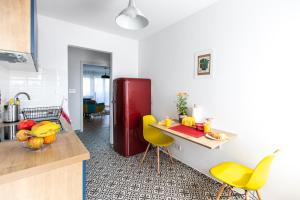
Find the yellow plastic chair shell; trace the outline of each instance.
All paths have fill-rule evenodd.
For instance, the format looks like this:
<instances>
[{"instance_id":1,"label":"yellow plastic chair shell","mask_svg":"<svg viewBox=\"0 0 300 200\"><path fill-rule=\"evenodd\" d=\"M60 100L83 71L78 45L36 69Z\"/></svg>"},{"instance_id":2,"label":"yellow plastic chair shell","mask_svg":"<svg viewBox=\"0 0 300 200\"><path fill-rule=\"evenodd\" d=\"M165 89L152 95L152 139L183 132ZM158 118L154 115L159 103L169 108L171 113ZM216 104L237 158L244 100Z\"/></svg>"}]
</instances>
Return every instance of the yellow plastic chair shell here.
<instances>
[{"instance_id":1,"label":"yellow plastic chair shell","mask_svg":"<svg viewBox=\"0 0 300 200\"><path fill-rule=\"evenodd\" d=\"M157 153L158 159L157 163L158 167L157 171L159 175L160 174L159 155L160 147L162 147L166 148L166 150L172 162L173 162L172 158L167 148L169 146L174 142L174 139L171 137L162 133L159 129L155 128L150 126L150 124L157 123L157 121L154 116L150 115L147 115L143 117L143 135L145 140L149 143L143 157L141 161L141 165L142 164L151 145L151 144L157 147Z\"/></svg>"},{"instance_id":2,"label":"yellow plastic chair shell","mask_svg":"<svg viewBox=\"0 0 300 200\"><path fill-rule=\"evenodd\" d=\"M165 147L169 146L170 145L174 142L173 138L164 134L158 129L148 125L158 122L156 120L153 115L147 115L143 117L143 135L145 140L150 143L156 146Z\"/></svg>"},{"instance_id":3,"label":"yellow plastic chair shell","mask_svg":"<svg viewBox=\"0 0 300 200\"><path fill-rule=\"evenodd\" d=\"M210 169L210 173L217 179L224 183L218 192L216 200L219 200L225 188L228 187L234 187L246 190L246 199L250 198L249 197L249 191L256 191L259 200L261 200L261 196L259 191L267 181L271 164L275 156L280 150L276 150L273 154L269 155L262 159L254 169L252 169L240 164L232 162L224 162Z\"/></svg>"}]
</instances>

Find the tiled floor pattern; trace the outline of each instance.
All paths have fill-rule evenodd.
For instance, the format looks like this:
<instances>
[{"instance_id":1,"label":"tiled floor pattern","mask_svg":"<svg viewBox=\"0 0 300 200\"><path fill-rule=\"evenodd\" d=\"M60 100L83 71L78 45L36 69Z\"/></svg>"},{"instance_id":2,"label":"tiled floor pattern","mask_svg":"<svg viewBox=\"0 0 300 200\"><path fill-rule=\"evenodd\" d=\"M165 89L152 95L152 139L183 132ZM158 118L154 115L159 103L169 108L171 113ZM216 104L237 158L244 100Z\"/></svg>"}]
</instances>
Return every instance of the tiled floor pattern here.
<instances>
[{"instance_id":1,"label":"tiled floor pattern","mask_svg":"<svg viewBox=\"0 0 300 200\"><path fill-rule=\"evenodd\" d=\"M141 200L159 199L168 200L187 200L191 199L204 200L210 200L215 199L215 195L220 185L220 184L193 169L178 161L172 164L166 155L162 153L161 164L161 175L156 175L156 155L154 150L150 151L146 158L145 162L142 167L139 164L142 154L127 158L121 156L114 151L109 143L109 125L108 127L109 116L105 116L85 121L85 131L78 134L91 153L91 158L87 163L87 200L108 200L112 199ZM232 199L243 199L242 195L236 194ZM228 199L228 191L226 191L222 199Z\"/></svg>"}]
</instances>

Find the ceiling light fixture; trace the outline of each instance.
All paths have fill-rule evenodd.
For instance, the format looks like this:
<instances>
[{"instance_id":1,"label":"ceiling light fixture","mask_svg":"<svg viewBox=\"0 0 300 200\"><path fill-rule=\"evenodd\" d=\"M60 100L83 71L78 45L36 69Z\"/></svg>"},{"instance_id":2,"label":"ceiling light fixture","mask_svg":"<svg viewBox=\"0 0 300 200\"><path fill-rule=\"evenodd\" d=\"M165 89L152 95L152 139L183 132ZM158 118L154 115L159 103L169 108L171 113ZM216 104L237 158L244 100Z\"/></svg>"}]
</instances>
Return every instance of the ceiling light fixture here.
<instances>
[{"instance_id":1,"label":"ceiling light fixture","mask_svg":"<svg viewBox=\"0 0 300 200\"><path fill-rule=\"evenodd\" d=\"M129 0L129 4L127 8L122 11L121 12L116 18L115 20L117 24L121 27L125 29L134 30L138 30L143 28L147 26L149 23L148 19L146 18L136 6L134 0Z\"/></svg>"},{"instance_id":2,"label":"ceiling light fixture","mask_svg":"<svg viewBox=\"0 0 300 200\"><path fill-rule=\"evenodd\" d=\"M107 68L105 66L104 70L105 68L105 75L102 75L101 78L104 79L110 79L110 75L108 75L106 74L106 70Z\"/></svg>"}]
</instances>

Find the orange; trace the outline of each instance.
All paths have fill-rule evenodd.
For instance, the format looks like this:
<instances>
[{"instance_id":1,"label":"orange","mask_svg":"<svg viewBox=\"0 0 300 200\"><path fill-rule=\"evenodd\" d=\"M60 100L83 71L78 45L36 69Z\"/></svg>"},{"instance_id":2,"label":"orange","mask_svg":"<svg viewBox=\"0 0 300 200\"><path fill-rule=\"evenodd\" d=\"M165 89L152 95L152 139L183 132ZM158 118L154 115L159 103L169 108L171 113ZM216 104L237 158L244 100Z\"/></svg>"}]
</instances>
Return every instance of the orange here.
<instances>
[{"instance_id":1,"label":"orange","mask_svg":"<svg viewBox=\"0 0 300 200\"><path fill-rule=\"evenodd\" d=\"M49 144L53 143L56 139L56 134L55 134L48 136L44 137L44 144Z\"/></svg>"}]
</instances>

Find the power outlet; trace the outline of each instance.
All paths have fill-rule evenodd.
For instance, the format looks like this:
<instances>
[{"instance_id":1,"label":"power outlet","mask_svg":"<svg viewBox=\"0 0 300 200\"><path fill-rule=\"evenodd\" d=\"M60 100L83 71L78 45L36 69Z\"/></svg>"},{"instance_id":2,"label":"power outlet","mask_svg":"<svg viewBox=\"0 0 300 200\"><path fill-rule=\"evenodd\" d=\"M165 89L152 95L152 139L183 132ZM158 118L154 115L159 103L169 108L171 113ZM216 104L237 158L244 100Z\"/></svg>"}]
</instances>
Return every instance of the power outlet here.
<instances>
[{"instance_id":1,"label":"power outlet","mask_svg":"<svg viewBox=\"0 0 300 200\"><path fill-rule=\"evenodd\" d=\"M177 151L181 151L181 145L177 143L174 143L173 146L173 148L177 150Z\"/></svg>"}]
</instances>

